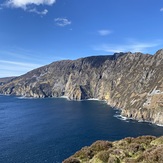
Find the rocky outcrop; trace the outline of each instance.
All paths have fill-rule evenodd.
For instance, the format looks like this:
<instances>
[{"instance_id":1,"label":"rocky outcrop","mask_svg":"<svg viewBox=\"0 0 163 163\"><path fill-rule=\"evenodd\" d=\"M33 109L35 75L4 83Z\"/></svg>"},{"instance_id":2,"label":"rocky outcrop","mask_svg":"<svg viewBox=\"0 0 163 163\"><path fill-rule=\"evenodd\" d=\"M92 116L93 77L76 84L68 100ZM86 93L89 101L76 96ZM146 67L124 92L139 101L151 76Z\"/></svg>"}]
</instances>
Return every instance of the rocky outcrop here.
<instances>
[{"instance_id":1,"label":"rocky outcrop","mask_svg":"<svg viewBox=\"0 0 163 163\"><path fill-rule=\"evenodd\" d=\"M79 151L69 158L63 161L63 163L157 163L162 163L163 161L163 136L158 138L151 136L140 136L142 137L133 138L129 137L118 141L113 142L105 141L98 141L94 143L89 147L85 147L83 148Z\"/></svg>"},{"instance_id":2,"label":"rocky outcrop","mask_svg":"<svg viewBox=\"0 0 163 163\"><path fill-rule=\"evenodd\" d=\"M12 81L15 77L7 77L5 78L0 78L0 85L3 85L7 83Z\"/></svg>"},{"instance_id":3,"label":"rocky outcrop","mask_svg":"<svg viewBox=\"0 0 163 163\"><path fill-rule=\"evenodd\" d=\"M140 53L116 53L111 56L95 56L83 58L76 60L70 60L58 61L37 69L31 71L24 75L17 77L6 83L0 86L0 93L34 97L38 98L66 96L71 100L79 100L91 98L97 98L101 100L105 100L110 105L118 108L122 110L122 115L139 120L144 120L156 123L163 124L163 53L163 49L158 51L155 55L144 54Z\"/></svg>"}]
</instances>

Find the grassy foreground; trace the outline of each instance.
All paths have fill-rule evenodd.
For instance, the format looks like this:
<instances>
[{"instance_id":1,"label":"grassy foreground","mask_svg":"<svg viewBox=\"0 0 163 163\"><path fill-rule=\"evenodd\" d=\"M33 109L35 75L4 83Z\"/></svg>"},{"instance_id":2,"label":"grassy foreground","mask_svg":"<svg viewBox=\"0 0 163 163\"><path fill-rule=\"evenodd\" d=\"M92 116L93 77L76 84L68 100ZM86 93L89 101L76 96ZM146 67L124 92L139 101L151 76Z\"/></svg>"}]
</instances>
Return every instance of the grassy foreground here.
<instances>
[{"instance_id":1,"label":"grassy foreground","mask_svg":"<svg viewBox=\"0 0 163 163\"><path fill-rule=\"evenodd\" d=\"M108 141L97 141L94 143L89 147L85 147L83 148L79 151L69 158L63 161L63 163L163 163L163 136L157 138L153 136L139 136L141 137L133 138L129 137L121 140L112 142Z\"/></svg>"}]
</instances>

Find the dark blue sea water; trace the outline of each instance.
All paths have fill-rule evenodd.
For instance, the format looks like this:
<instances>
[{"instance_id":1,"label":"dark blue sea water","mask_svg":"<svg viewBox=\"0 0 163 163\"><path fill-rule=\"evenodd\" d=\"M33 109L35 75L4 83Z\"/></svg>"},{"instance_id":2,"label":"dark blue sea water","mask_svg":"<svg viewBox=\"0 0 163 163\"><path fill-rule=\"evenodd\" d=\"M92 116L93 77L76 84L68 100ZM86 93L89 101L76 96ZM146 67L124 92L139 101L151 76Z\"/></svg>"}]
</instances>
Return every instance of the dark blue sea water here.
<instances>
[{"instance_id":1,"label":"dark blue sea water","mask_svg":"<svg viewBox=\"0 0 163 163\"><path fill-rule=\"evenodd\" d=\"M97 140L117 140L129 136L135 137L139 135L154 135L158 136L163 135L163 127L159 127L148 123L140 123L131 120L125 121L120 120L115 117L116 111L111 108L103 102L95 101L83 101L77 102L59 98L35 99L20 99L16 97L8 96L0 96L0 163L61 163L65 159L84 146L87 146Z\"/></svg>"}]
</instances>

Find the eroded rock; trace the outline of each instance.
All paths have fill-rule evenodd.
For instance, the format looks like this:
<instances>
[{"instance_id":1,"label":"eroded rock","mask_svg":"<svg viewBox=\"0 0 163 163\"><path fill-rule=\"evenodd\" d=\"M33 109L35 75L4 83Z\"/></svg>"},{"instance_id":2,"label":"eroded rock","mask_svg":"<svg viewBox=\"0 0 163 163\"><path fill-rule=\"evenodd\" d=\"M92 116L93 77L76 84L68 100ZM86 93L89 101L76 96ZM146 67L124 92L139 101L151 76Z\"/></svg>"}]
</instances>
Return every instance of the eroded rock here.
<instances>
[{"instance_id":1,"label":"eroded rock","mask_svg":"<svg viewBox=\"0 0 163 163\"><path fill-rule=\"evenodd\" d=\"M140 53L116 53L111 56L96 56L83 58L72 61L70 60L58 61L34 70L0 85L0 94L9 94L33 97L39 98L52 97L67 96L71 100L79 100L93 98L97 98L101 100L105 100L110 105L117 108L122 109L122 115L139 120L145 120L154 123L163 124L163 50L159 50L155 55L144 54Z\"/></svg>"}]
</instances>

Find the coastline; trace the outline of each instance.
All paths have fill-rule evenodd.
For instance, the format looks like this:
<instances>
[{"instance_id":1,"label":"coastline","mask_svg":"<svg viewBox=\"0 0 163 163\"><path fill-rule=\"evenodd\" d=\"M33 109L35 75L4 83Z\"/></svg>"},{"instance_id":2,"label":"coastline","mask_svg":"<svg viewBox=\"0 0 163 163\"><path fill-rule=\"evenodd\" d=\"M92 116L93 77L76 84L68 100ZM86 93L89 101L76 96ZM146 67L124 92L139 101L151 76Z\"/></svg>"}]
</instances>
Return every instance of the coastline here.
<instances>
[{"instance_id":1,"label":"coastline","mask_svg":"<svg viewBox=\"0 0 163 163\"><path fill-rule=\"evenodd\" d=\"M136 122L143 123L147 123L155 125L161 127L163 127L163 124L154 123L150 121L145 120L141 120L132 118L129 118L121 114L122 110L122 109L117 108L113 107L109 104L108 104L106 100L101 100L97 98L89 98L91 99L77 100L75 101L100 101L104 102L112 108L117 111L115 115L113 116L116 118L123 121L129 122L129 120L138 121ZM0 96L14 96L19 99L39 99L40 97L39 98L35 97L33 97L19 96L8 94L0 94ZM40 99L49 98L62 98L66 99L70 101L74 101L70 99L69 100L68 96L60 96L58 97L43 97Z\"/></svg>"},{"instance_id":2,"label":"coastline","mask_svg":"<svg viewBox=\"0 0 163 163\"><path fill-rule=\"evenodd\" d=\"M114 109L116 110L120 110L118 111L119 113L115 112L117 113L113 116L116 118L123 121L129 122L129 120L131 120L141 123L147 123L155 125L161 127L163 127L163 125L161 124L154 123L150 121L144 120L140 120L132 118L129 118L123 115L119 114L121 112L121 109Z\"/></svg>"}]
</instances>

